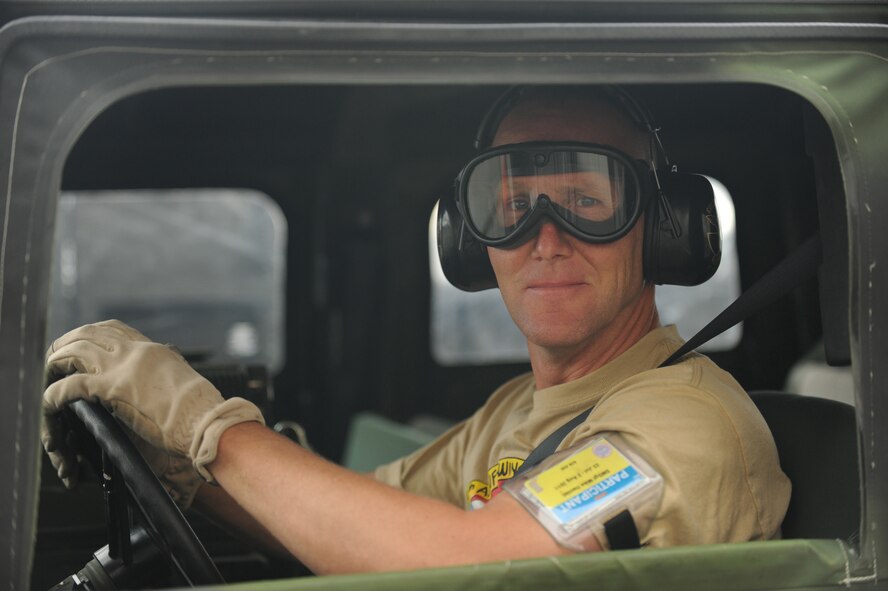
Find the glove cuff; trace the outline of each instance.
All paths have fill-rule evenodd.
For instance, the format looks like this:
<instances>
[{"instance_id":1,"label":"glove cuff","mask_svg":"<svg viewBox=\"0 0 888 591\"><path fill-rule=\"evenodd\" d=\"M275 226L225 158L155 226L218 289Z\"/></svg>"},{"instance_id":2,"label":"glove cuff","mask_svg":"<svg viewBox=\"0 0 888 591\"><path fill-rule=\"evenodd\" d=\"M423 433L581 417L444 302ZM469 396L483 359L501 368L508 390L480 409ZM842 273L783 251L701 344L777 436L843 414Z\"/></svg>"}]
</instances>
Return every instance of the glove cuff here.
<instances>
[{"instance_id":1,"label":"glove cuff","mask_svg":"<svg viewBox=\"0 0 888 591\"><path fill-rule=\"evenodd\" d=\"M195 433L190 450L190 455L193 459L194 468L201 477L208 482L214 483L215 479L205 466L213 462L217 456L219 440L224 431L230 427L240 423L254 421L265 424L264 418L258 408L252 403L242 398L236 397L227 400L205 415L195 428Z\"/></svg>"},{"instance_id":2,"label":"glove cuff","mask_svg":"<svg viewBox=\"0 0 888 591\"><path fill-rule=\"evenodd\" d=\"M195 472L191 463L186 459L177 459L174 465L160 477L161 483L167 488L167 492L179 508L183 511L187 510L192 504L198 490L203 481Z\"/></svg>"}]
</instances>

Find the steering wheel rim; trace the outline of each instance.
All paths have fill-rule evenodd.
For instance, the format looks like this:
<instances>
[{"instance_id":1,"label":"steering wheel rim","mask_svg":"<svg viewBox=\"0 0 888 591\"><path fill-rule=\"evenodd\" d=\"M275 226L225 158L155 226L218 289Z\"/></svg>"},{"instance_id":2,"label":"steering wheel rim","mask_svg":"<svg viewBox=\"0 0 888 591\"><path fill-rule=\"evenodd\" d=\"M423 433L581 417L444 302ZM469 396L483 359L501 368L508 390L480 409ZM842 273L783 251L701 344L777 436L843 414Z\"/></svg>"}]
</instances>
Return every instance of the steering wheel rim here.
<instances>
[{"instance_id":1,"label":"steering wheel rim","mask_svg":"<svg viewBox=\"0 0 888 591\"><path fill-rule=\"evenodd\" d=\"M98 445L120 472L133 500L151 523L154 532L163 541L178 569L192 586L202 585L225 584L224 580L204 547L180 511L111 413L99 403L78 399L68 405Z\"/></svg>"}]
</instances>

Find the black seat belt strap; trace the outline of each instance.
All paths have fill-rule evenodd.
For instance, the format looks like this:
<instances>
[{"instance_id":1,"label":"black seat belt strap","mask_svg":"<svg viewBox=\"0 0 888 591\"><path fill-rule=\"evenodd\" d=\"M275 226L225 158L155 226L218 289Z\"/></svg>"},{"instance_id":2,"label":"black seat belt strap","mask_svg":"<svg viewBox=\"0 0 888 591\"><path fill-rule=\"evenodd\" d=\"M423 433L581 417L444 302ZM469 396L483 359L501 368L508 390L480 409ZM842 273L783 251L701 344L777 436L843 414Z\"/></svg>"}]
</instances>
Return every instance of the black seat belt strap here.
<instances>
[{"instance_id":1,"label":"black seat belt strap","mask_svg":"<svg viewBox=\"0 0 888 591\"><path fill-rule=\"evenodd\" d=\"M554 453L561 442L570 432L584 421L592 411L592 407L582 412L560 427L543 440L528 456L520 468L514 473L514 477L529 469Z\"/></svg>"},{"instance_id":2,"label":"black seat belt strap","mask_svg":"<svg viewBox=\"0 0 888 591\"><path fill-rule=\"evenodd\" d=\"M668 366L680 359L686 354L732 327L762 308L788 293L806 279L815 273L821 259L821 242L818 232L789 256L763 276L759 280L662 363L660 367Z\"/></svg>"},{"instance_id":3,"label":"black seat belt strap","mask_svg":"<svg viewBox=\"0 0 888 591\"><path fill-rule=\"evenodd\" d=\"M786 294L815 273L821 260L821 242L818 232L789 256L763 276L759 280L662 363L658 367L666 367L678 361L686 354L745 319L757 311ZM571 431L585 421L593 409L590 408L577 415L548 436L534 449L514 475L514 477L533 467L547 457L553 454L564 439ZM627 510L605 523L605 530L612 549L639 548L638 535L634 523ZM616 547L606 524L612 524L611 528L618 539L618 544L631 543L636 545ZM627 519L631 524L631 530L624 524Z\"/></svg>"}]
</instances>

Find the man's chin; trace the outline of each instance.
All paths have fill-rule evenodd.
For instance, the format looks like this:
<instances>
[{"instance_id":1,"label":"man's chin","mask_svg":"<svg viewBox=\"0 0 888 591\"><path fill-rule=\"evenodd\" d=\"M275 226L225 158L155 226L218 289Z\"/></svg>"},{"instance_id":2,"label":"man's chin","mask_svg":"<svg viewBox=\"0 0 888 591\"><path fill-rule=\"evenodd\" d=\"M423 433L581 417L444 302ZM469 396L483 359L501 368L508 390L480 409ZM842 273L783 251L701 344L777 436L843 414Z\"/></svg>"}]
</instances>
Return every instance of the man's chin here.
<instances>
[{"instance_id":1,"label":"man's chin","mask_svg":"<svg viewBox=\"0 0 888 591\"><path fill-rule=\"evenodd\" d=\"M546 326L526 334L528 342L537 347L554 352L567 352L587 345L591 335L586 331L580 332L578 329L579 324L572 324L559 327Z\"/></svg>"}]
</instances>

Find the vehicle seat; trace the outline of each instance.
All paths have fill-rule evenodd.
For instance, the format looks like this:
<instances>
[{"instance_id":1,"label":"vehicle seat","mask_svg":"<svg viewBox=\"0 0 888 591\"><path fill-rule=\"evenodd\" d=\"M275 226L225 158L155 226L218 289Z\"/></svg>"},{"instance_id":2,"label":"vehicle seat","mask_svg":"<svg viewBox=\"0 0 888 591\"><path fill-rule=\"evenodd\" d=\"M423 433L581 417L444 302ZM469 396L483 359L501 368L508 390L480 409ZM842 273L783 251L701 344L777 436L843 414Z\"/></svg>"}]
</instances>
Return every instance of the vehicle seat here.
<instances>
[{"instance_id":1,"label":"vehicle seat","mask_svg":"<svg viewBox=\"0 0 888 591\"><path fill-rule=\"evenodd\" d=\"M365 412L356 414L350 423L342 465L354 471L363 472L371 471L377 467L407 455L433 440L452 424L436 417L422 416L415 418L408 424L403 424L373 413Z\"/></svg>"},{"instance_id":2,"label":"vehicle seat","mask_svg":"<svg viewBox=\"0 0 888 591\"><path fill-rule=\"evenodd\" d=\"M856 424L854 408L847 404L829 399L803 396L777 391L750 392L752 399L764 417L774 437L782 468L792 482L792 493L788 510L782 525L783 538L837 538L847 540L855 537L860 525L860 483Z\"/></svg>"}]
</instances>

